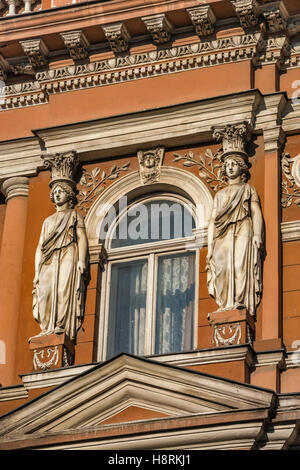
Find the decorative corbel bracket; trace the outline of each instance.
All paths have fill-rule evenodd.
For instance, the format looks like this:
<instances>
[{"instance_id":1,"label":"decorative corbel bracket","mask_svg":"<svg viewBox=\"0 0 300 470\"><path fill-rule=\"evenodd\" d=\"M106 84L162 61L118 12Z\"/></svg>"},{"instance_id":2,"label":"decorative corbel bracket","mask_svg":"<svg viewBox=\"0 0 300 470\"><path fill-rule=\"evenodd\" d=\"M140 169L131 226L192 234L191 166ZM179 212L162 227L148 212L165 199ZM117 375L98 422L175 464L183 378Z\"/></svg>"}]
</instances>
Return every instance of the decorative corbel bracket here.
<instances>
[{"instance_id":1,"label":"decorative corbel bracket","mask_svg":"<svg viewBox=\"0 0 300 470\"><path fill-rule=\"evenodd\" d=\"M10 67L9 66L9 65L5 58L0 53L0 80L5 81Z\"/></svg>"},{"instance_id":2,"label":"decorative corbel bracket","mask_svg":"<svg viewBox=\"0 0 300 470\"><path fill-rule=\"evenodd\" d=\"M130 38L130 35L124 23L120 22L121 23L115 23L103 26L102 27L106 37L110 44L111 49L115 53L127 52L129 47L128 42Z\"/></svg>"},{"instance_id":3,"label":"decorative corbel bracket","mask_svg":"<svg viewBox=\"0 0 300 470\"><path fill-rule=\"evenodd\" d=\"M235 8L236 14L239 19L241 27L245 29L256 27L258 23L259 11L259 7L256 0L230 0L234 8Z\"/></svg>"},{"instance_id":4,"label":"decorative corbel bracket","mask_svg":"<svg viewBox=\"0 0 300 470\"><path fill-rule=\"evenodd\" d=\"M171 35L172 27L171 23L167 19L165 14L158 14L156 15L147 16L141 18L145 25L146 25L147 29L151 35L154 43L159 45L160 44L168 43L171 39Z\"/></svg>"},{"instance_id":5,"label":"decorative corbel bracket","mask_svg":"<svg viewBox=\"0 0 300 470\"><path fill-rule=\"evenodd\" d=\"M82 60L88 57L88 52L89 42L83 32L79 30L80 31L72 31L61 33L60 34L69 52L70 56L74 60Z\"/></svg>"},{"instance_id":6,"label":"decorative corbel bracket","mask_svg":"<svg viewBox=\"0 0 300 470\"><path fill-rule=\"evenodd\" d=\"M270 32L276 33L284 30L287 28L288 18L288 12L282 0L270 3L268 3L262 8L262 13L266 21Z\"/></svg>"},{"instance_id":7,"label":"decorative corbel bracket","mask_svg":"<svg viewBox=\"0 0 300 470\"><path fill-rule=\"evenodd\" d=\"M192 8L188 8L187 11L198 35L199 36L206 36L214 33L214 24L216 20L215 16L212 9L210 5L202 5L197 7Z\"/></svg>"},{"instance_id":8,"label":"decorative corbel bracket","mask_svg":"<svg viewBox=\"0 0 300 470\"><path fill-rule=\"evenodd\" d=\"M20 43L31 64L34 69L45 66L49 63L47 57L49 53L48 49L43 40L40 37L39 39L35 39L20 41Z\"/></svg>"}]
</instances>

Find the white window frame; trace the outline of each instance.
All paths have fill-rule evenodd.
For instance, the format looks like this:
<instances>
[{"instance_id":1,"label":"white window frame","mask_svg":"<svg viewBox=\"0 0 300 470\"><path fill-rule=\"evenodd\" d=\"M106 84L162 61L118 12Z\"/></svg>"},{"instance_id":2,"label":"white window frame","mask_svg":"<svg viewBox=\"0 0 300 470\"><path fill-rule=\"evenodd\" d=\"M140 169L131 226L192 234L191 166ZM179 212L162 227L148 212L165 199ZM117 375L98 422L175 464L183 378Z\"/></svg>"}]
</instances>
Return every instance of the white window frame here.
<instances>
[{"instance_id":1,"label":"white window frame","mask_svg":"<svg viewBox=\"0 0 300 470\"><path fill-rule=\"evenodd\" d=\"M129 208L142 202L166 199L174 200L174 203L189 203L188 200L179 195L166 192L161 192L157 193L149 193L131 202L126 209L121 212L116 218L109 230L106 237L105 246L107 253L107 263L102 274L99 328L98 349L98 361L106 361L108 329L110 292L111 276L111 268L113 264L127 261L131 261L148 258L147 294L146 307L146 319L147 331L150 331L150 335L145 336L144 356L153 356L155 345L155 321L157 269L159 256L166 256L174 254L193 252L195 253L195 290L192 349L197 349L198 327L198 306L200 249L196 247L192 248L186 248L188 244L192 245L195 240L195 235L183 238L173 239L134 245L118 248L110 248L111 240L110 236L123 215ZM190 205L193 217L195 218L194 206Z\"/></svg>"}]
</instances>

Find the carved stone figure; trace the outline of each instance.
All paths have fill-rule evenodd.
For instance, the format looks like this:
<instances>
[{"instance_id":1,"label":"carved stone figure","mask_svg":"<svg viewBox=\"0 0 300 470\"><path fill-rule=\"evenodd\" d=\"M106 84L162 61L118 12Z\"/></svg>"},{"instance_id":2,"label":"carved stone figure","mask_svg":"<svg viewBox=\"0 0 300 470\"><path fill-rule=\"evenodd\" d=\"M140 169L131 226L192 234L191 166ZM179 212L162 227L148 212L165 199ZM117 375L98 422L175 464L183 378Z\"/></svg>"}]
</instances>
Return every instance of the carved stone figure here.
<instances>
[{"instance_id":1,"label":"carved stone figure","mask_svg":"<svg viewBox=\"0 0 300 470\"><path fill-rule=\"evenodd\" d=\"M141 179L142 184L147 184L158 183L160 175L161 167L163 160L165 149L162 147L158 148L145 151L138 151L139 168Z\"/></svg>"},{"instance_id":2,"label":"carved stone figure","mask_svg":"<svg viewBox=\"0 0 300 470\"><path fill-rule=\"evenodd\" d=\"M208 229L207 281L209 293L215 300L219 306L219 311L245 308L250 314L254 315L261 298L262 290L263 227L263 218L257 191L247 181L249 173L248 155L244 152L246 128L246 123L239 126L228 126L221 131L217 129L214 135L218 138L223 137L223 153L221 157L223 163L222 172L229 185L216 193Z\"/></svg>"},{"instance_id":3,"label":"carved stone figure","mask_svg":"<svg viewBox=\"0 0 300 470\"><path fill-rule=\"evenodd\" d=\"M56 213L45 219L36 252L35 263L35 272L33 296L33 313L34 317L41 327L41 335L57 334L64 333L72 340L76 339L76 334L82 322L84 310L84 305L87 275L87 260L88 246L83 217L74 210L76 199L71 175L77 160L72 152L67 155L58 155L52 158L45 159L46 165L51 166L52 171L51 192L50 196L56 207Z\"/></svg>"}]
</instances>

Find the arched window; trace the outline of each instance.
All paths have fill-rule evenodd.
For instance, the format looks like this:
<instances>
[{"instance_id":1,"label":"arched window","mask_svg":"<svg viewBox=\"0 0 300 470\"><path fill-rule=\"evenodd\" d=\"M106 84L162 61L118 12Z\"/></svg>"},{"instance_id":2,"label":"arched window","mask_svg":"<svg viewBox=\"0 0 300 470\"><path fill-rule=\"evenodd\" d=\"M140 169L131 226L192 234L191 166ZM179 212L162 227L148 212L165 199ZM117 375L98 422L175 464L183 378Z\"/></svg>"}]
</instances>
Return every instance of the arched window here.
<instances>
[{"instance_id":1,"label":"arched window","mask_svg":"<svg viewBox=\"0 0 300 470\"><path fill-rule=\"evenodd\" d=\"M104 316L103 326L102 359L108 359L122 352L126 352L139 355L163 354L193 349L195 345L195 305L196 263L197 251L191 242L194 238L195 218L194 209L190 202L182 196L161 192L141 197L126 205L114 213L114 217L104 221L101 228L102 240L107 252L108 260L103 280L102 293L105 299L101 305Z\"/></svg>"}]
</instances>

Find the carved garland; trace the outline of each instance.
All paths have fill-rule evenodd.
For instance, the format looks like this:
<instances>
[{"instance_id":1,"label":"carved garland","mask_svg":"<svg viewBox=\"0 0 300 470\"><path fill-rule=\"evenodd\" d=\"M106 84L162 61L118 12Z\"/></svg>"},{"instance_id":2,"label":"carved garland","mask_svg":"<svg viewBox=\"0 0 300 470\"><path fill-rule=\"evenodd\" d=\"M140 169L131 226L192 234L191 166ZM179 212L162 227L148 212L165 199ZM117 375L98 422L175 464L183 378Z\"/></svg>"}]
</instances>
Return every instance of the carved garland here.
<instances>
[{"instance_id":1,"label":"carved garland","mask_svg":"<svg viewBox=\"0 0 300 470\"><path fill-rule=\"evenodd\" d=\"M41 362L39 358L39 355L44 360L45 350L43 349L39 351L35 349L34 351L33 362L35 370L42 369L40 370L45 370L50 369L51 365L55 365L58 363L59 355L58 347L56 346L53 348L55 349L47 348L47 356L49 360L45 362ZM52 358L51 356L52 353Z\"/></svg>"},{"instance_id":2,"label":"carved garland","mask_svg":"<svg viewBox=\"0 0 300 470\"><path fill-rule=\"evenodd\" d=\"M298 178L298 174L300 165L300 155L292 159L289 154L283 154L281 163L282 171L285 177L282 181L281 186L282 187L281 202L282 207L286 208L290 207L293 203L296 205L300 205L300 190Z\"/></svg>"},{"instance_id":3,"label":"carved garland","mask_svg":"<svg viewBox=\"0 0 300 470\"><path fill-rule=\"evenodd\" d=\"M123 172L128 171L131 162L127 162L121 167L114 165L110 170L108 174L104 171L101 172L101 169L98 167L94 168L91 172L85 170L80 180L79 184L82 188L79 192L77 197L78 201L77 209L85 216L87 211L96 198L104 189L105 185L107 181L114 180L119 177L120 173Z\"/></svg>"},{"instance_id":4,"label":"carved garland","mask_svg":"<svg viewBox=\"0 0 300 470\"><path fill-rule=\"evenodd\" d=\"M194 153L190 151L183 156L174 152L175 159L173 160L174 162L183 161L183 166L191 167L196 165L200 167L199 171L199 175L210 187L215 192L221 189L227 185L226 181L221 174L222 163L220 159L221 152L220 150L214 155L211 149L206 149L204 156L200 155L195 158Z\"/></svg>"},{"instance_id":5,"label":"carved garland","mask_svg":"<svg viewBox=\"0 0 300 470\"><path fill-rule=\"evenodd\" d=\"M216 346L219 347L219 345L226 346L236 344L240 344L241 338L241 326L238 322L238 324L236 324L220 326L215 325L214 330L213 342L215 342ZM228 331L231 336L224 338L222 335L226 334L226 330L228 327Z\"/></svg>"}]
</instances>

